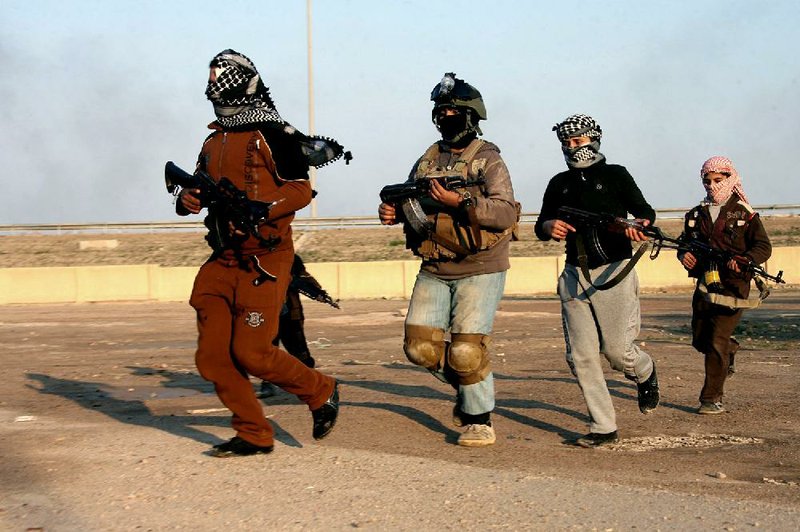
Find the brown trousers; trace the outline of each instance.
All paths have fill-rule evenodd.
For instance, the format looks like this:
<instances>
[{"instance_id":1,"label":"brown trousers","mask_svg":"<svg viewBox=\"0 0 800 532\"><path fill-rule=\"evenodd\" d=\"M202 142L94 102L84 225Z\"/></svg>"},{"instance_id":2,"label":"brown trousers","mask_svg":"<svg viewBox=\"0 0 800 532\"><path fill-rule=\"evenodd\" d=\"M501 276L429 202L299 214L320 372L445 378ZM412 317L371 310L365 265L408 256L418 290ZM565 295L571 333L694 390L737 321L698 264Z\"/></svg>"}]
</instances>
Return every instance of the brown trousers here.
<instances>
[{"instance_id":1,"label":"brown trousers","mask_svg":"<svg viewBox=\"0 0 800 532\"><path fill-rule=\"evenodd\" d=\"M239 437L255 445L266 446L273 444L273 428L264 415L262 406L256 396L248 374L270 382L295 395L312 410L321 407L333 392L335 380L306 366L296 358L272 344L278 332L279 317L290 278L292 255L274 253L261 262L262 267L277 277L277 281L267 281L256 287L251 283L258 275L220 260L209 261L202 266L196 277L190 303L196 310L199 336L196 363L200 376L214 384L216 392L222 403L233 412L232 425Z\"/></svg>"},{"instance_id":2,"label":"brown trousers","mask_svg":"<svg viewBox=\"0 0 800 532\"><path fill-rule=\"evenodd\" d=\"M728 374L728 369L739 346L738 342L731 337L742 316L742 309L732 309L704 301L700 292L695 292L692 304L693 309L692 324L693 339L692 346L705 355L705 380L700 395L700 402L721 402L723 396L724 384Z\"/></svg>"}]
</instances>

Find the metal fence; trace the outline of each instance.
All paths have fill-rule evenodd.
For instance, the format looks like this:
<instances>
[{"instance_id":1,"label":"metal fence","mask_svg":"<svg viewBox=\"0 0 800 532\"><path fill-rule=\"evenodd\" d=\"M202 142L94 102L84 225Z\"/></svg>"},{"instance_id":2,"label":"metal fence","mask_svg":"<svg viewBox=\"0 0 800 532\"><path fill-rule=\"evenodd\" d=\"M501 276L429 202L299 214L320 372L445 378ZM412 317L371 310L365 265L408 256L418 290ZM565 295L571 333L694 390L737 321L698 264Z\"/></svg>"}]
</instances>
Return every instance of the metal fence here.
<instances>
[{"instance_id":1,"label":"metal fence","mask_svg":"<svg viewBox=\"0 0 800 532\"><path fill-rule=\"evenodd\" d=\"M201 221L193 220L191 221L150 222L63 224L24 224L0 225L0 235L12 235L37 233L48 234L71 234L94 233L105 234L175 232L179 231L194 232L206 229ZM362 227L380 227L378 216L320 217L297 217L292 224L297 231ZM753 206L763 216L788 216L800 214L800 204L776 204ZM680 218L690 208L677 208L673 209L656 209L658 219ZM539 213L522 213L521 224L534 224Z\"/></svg>"}]
</instances>

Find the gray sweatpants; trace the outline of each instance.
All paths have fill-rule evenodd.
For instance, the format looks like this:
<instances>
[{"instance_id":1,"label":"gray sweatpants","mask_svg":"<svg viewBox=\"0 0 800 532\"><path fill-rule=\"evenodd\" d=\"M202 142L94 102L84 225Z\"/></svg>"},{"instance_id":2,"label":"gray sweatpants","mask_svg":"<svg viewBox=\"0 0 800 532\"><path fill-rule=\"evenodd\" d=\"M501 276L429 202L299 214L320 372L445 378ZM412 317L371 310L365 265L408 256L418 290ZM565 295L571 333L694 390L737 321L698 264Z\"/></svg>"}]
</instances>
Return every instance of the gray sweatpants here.
<instances>
[{"instance_id":1,"label":"gray sweatpants","mask_svg":"<svg viewBox=\"0 0 800 532\"><path fill-rule=\"evenodd\" d=\"M640 328L639 284L635 270L631 271L619 284L605 291L596 290L583 277L578 268L566 264L558 282L558 291L561 301L563 328L566 346L566 359L582 391L590 417L590 431L596 433L609 433L617 430L615 413L604 375L601 354L607 359L614 370L621 371L630 379L638 383L643 382L649 378L653 368L652 358L634 344ZM591 278L596 286L606 282L625 266L627 261L620 261L591 270Z\"/></svg>"}]
</instances>

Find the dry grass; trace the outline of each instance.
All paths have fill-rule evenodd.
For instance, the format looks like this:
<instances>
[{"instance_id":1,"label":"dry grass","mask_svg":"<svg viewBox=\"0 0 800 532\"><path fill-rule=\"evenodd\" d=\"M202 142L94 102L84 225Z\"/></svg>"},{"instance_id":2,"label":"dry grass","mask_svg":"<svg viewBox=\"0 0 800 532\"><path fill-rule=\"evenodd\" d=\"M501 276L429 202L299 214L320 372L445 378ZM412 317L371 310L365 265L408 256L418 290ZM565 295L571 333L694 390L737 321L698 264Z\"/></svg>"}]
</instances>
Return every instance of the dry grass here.
<instances>
[{"instance_id":1,"label":"dry grass","mask_svg":"<svg viewBox=\"0 0 800 532\"><path fill-rule=\"evenodd\" d=\"M195 266L203 262L210 253L201 232L159 232L150 234L124 234L22 235L0 236L0 268L91 265L156 264L164 266ZM405 248L402 228L387 227L318 230L294 233L299 251L307 262L406 260L413 257ZM800 216L765 217L765 224L775 246L800 246ZM541 242L533 235L532 224L521 227L521 240L511 245L512 256L532 256L555 255L563 253L563 244L552 242ZM116 248L80 250L81 241L117 240ZM677 236L680 232L681 221L677 220L665 220L657 224L668 234Z\"/></svg>"}]
</instances>

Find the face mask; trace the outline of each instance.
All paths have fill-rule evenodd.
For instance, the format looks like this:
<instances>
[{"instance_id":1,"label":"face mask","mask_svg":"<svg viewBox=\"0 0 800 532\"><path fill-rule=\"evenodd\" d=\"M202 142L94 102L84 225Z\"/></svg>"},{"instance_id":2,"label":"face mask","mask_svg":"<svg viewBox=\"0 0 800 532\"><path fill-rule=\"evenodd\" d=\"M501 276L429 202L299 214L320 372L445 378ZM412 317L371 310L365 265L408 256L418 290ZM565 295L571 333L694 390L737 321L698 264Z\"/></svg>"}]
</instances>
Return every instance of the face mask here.
<instances>
[{"instance_id":1,"label":"face mask","mask_svg":"<svg viewBox=\"0 0 800 532\"><path fill-rule=\"evenodd\" d=\"M455 115L437 117L436 122L438 128L444 140L451 142L458 140L459 136L466 132L467 126L467 116L463 113L459 113Z\"/></svg>"},{"instance_id":2,"label":"face mask","mask_svg":"<svg viewBox=\"0 0 800 532\"><path fill-rule=\"evenodd\" d=\"M726 203L731 196L737 183L735 178L730 176L719 182L712 184L707 192L706 201L715 205L721 205Z\"/></svg>"},{"instance_id":3,"label":"face mask","mask_svg":"<svg viewBox=\"0 0 800 532\"><path fill-rule=\"evenodd\" d=\"M593 141L588 144L573 148L562 146L562 151L568 166L574 168L585 168L597 162L603 157L599 152L600 143L597 141Z\"/></svg>"}]
</instances>

